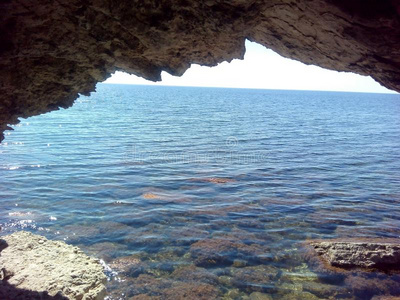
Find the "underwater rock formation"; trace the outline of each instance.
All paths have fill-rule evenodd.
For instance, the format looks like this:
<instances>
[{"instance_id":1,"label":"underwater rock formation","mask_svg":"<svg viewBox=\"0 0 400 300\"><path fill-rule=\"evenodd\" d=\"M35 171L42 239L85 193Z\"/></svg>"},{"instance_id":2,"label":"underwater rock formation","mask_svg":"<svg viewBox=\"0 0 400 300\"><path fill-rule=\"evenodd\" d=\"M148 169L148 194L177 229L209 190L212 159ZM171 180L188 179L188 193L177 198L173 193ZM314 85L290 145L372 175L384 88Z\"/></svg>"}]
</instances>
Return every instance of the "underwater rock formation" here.
<instances>
[{"instance_id":1,"label":"underwater rock formation","mask_svg":"<svg viewBox=\"0 0 400 300\"><path fill-rule=\"evenodd\" d=\"M374 269L383 271L400 270L400 240L392 239L365 239L354 239L320 240L309 242L309 245L312 246L316 254L326 263L333 267L343 268L346 269L351 268Z\"/></svg>"},{"instance_id":2,"label":"underwater rock formation","mask_svg":"<svg viewBox=\"0 0 400 300\"><path fill-rule=\"evenodd\" d=\"M105 287L106 277L103 272L103 268L97 260L86 255L77 248L60 241L52 241L48 240L44 237L27 232L19 231L7 236L3 236L1 242L0 264L1 272L0 295L0 299L67 299L100 300L105 298Z\"/></svg>"},{"instance_id":3,"label":"underwater rock formation","mask_svg":"<svg viewBox=\"0 0 400 300\"><path fill-rule=\"evenodd\" d=\"M120 1L100 0L92 1L62 0L54 1L20 0L16 1L3 1L0 5L0 130L0 140L8 125L18 123L18 118L24 118L71 106L79 94L87 95L95 89L96 83L104 80L119 69L155 81L160 79L161 70L180 77L193 63L210 66L214 66L221 62L243 57L245 39L260 43L286 57L338 71L350 71L370 76L392 90L400 91L400 0L311 0L307 1L285 0L209 0L205 1L183 0L148 0Z\"/></svg>"}]
</instances>

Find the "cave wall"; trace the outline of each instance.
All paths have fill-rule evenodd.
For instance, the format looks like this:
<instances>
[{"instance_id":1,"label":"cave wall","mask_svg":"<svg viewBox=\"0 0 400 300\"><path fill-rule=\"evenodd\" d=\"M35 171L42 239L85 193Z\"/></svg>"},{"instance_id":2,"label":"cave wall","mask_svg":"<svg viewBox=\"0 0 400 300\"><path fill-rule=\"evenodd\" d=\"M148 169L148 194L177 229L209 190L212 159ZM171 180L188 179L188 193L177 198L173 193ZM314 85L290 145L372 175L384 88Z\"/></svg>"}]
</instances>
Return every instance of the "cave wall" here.
<instances>
[{"instance_id":1,"label":"cave wall","mask_svg":"<svg viewBox=\"0 0 400 300\"><path fill-rule=\"evenodd\" d=\"M79 94L87 95L95 89L96 83L104 80L117 70L125 71L155 81L160 80L160 73L164 70L179 77L189 68L191 63L214 66L221 62L244 57L246 39L259 43L286 57L338 71L350 71L364 75L370 75L381 84L396 91L400 91L400 0L200 0L93 0L89 1L73 0L10 0L1 2L0 9L0 141L9 124L17 124L20 117L25 118L54 110L71 106Z\"/></svg>"}]
</instances>

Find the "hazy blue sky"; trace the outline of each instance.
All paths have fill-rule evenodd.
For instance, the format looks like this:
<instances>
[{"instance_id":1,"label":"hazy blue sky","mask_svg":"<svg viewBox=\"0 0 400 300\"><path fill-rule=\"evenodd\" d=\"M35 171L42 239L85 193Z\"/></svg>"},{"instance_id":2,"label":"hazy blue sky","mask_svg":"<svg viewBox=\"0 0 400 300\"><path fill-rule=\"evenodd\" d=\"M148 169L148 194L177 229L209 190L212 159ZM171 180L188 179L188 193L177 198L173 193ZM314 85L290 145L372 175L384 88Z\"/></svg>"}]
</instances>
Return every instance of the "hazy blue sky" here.
<instances>
[{"instance_id":1,"label":"hazy blue sky","mask_svg":"<svg viewBox=\"0 0 400 300\"><path fill-rule=\"evenodd\" d=\"M308 66L300 62L284 58L272 51L260 45L246 41L246 54L244 60L235 60L230 63L225 62L215 67L210 68L197 65L192 65L190 69L181 77L175 77L165 72L162 73L162 82L156 83L151 82L139 77L120 72L116 72L106 83L143 84L186 86L227 87L274 89L321 90L336 91L345 91L368 92L387 93L391 91L383 87L371 78L350 73L339 72L328 70L315 66Z\"/></svg>"}]
</instances>

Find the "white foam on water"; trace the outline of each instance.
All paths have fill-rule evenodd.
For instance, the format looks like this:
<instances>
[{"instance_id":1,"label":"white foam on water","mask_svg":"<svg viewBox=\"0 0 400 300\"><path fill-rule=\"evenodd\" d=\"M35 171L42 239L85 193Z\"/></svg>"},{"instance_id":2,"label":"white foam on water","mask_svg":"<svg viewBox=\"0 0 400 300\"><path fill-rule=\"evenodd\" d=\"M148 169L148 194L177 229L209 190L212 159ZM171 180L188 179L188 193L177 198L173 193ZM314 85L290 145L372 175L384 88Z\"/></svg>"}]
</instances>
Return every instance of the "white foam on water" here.
<instances>
[{"instance_id":1,"label":"white foam on water","mask_svg":"<svg viewBox=\"0 0 400 300\"><path fill-rule=\"evenodd\" d=\"M30 212L11 212L10 211L9 216L14 216L15 218L15 216L19 217L23 217L32 215L32 213ZM17 203L16 206L18 206Z\"/></svg>"}]
</instances>

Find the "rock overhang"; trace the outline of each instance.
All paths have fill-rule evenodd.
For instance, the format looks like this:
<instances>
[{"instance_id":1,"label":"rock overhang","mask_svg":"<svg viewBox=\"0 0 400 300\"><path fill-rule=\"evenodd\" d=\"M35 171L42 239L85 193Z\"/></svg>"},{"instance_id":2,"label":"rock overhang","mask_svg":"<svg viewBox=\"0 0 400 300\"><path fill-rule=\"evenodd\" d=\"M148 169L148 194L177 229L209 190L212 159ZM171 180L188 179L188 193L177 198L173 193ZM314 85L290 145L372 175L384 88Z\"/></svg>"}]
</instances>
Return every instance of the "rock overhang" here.
<instances>
[{"instance_id":1,"label":"rock overhang","mask_svg":"<svg viewBox=\"0 0 400 300\"><path fill-rule=\"evenodd\" d=\"M120 70L155 81L160 80L162 70L180 77L193 63L210 66L244 56L246 39L263 45L286 57L338 71L348 71L371 76L381 84L396 91L400 91L400 0L312 0L308 1L286 0L209 0L205 1L183 0L151 0L121 1L99 0L88 1L72 0L46 1L30 0L7 1L1 4L0 29L0 141L8 125L18 123L18 118L24 118L71 106L79 94L87 95L94 91L97 82L103 81L116 71Z\"/></svg>"}]
</instances>

